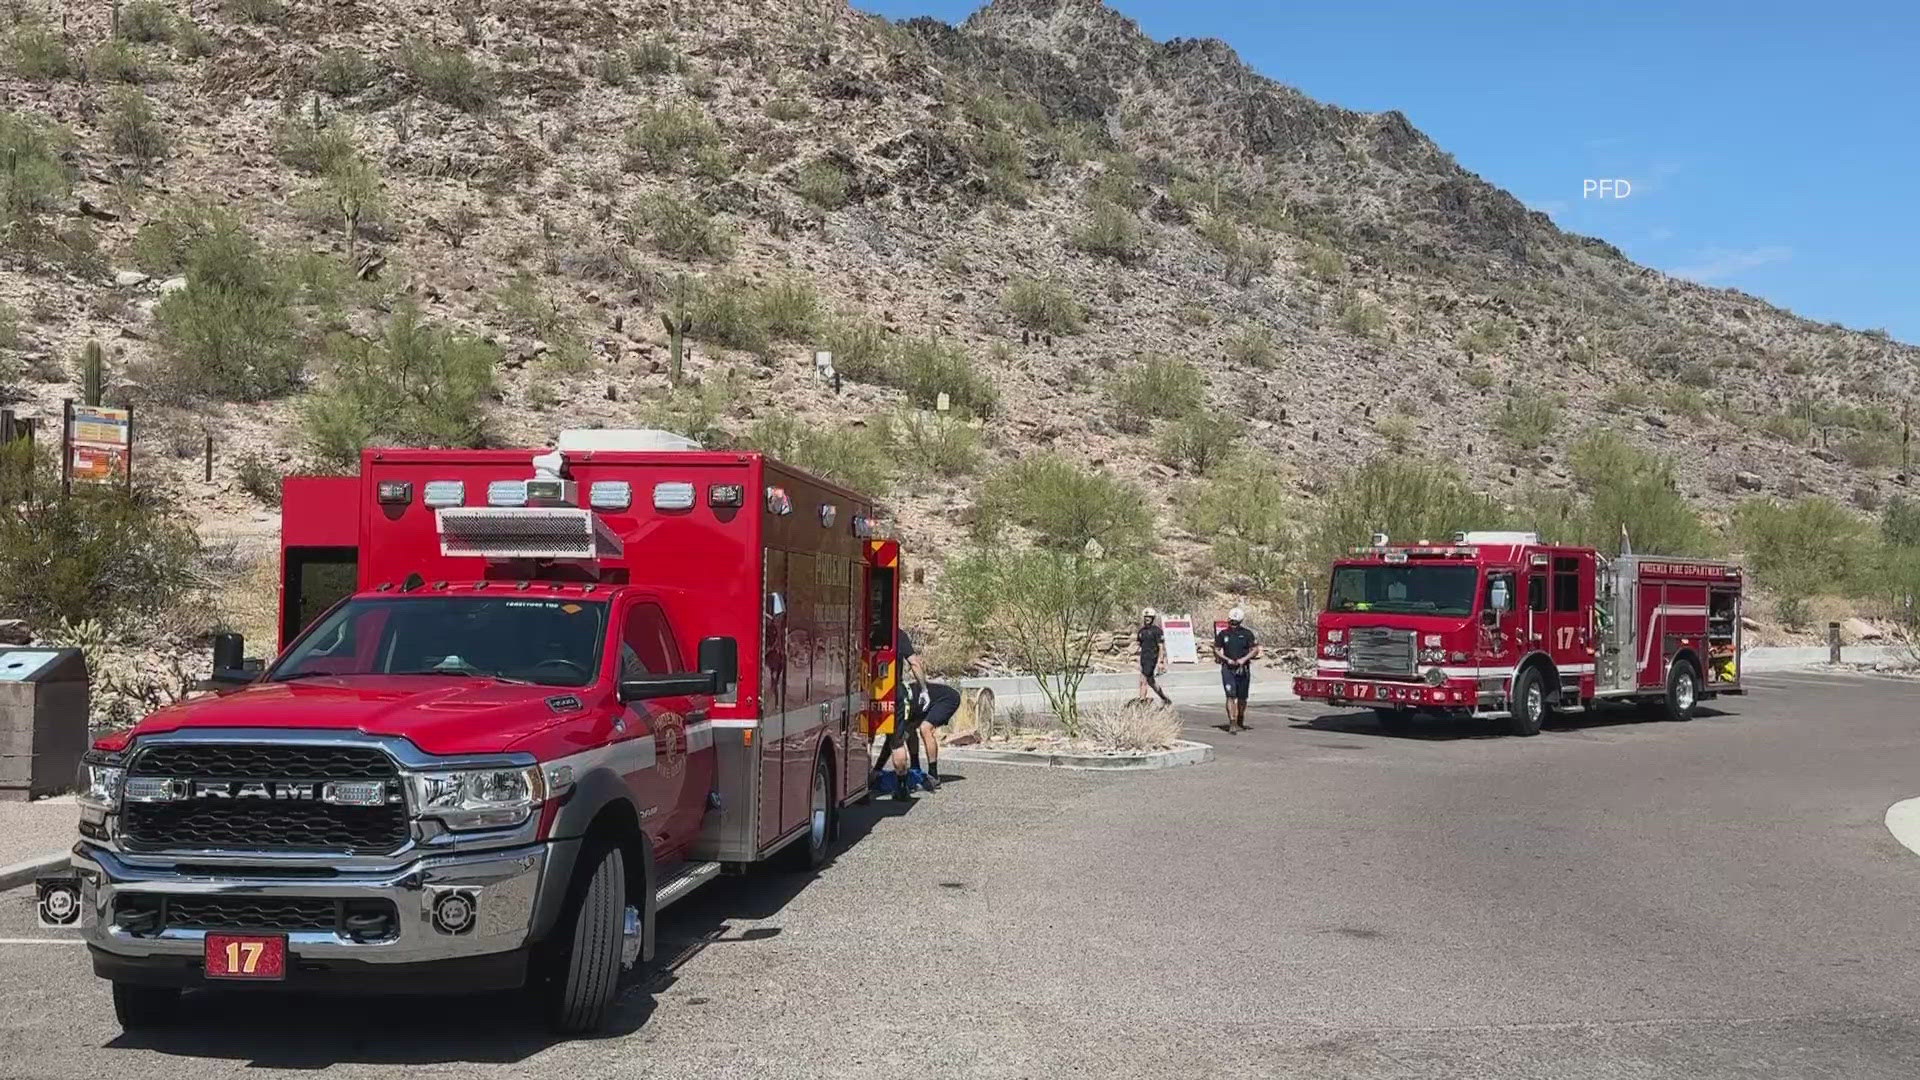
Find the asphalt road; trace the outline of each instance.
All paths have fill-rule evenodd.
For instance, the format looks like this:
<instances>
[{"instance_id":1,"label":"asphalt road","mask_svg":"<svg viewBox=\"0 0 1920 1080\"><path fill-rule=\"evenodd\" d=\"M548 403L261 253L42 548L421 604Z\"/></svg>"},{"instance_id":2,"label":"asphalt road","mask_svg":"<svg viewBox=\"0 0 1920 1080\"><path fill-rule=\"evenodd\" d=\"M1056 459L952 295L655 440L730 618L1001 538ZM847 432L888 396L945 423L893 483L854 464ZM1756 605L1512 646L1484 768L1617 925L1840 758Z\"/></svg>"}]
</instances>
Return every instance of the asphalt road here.
<instances>
[{"instance_id":1,"label":"asphalt road","mask_svg":"<svg viewBox=\"0 0 1920 1080\"><path fill-rule=\"evenodd\" d=\"M669 962L625 997L613 1036L556 1043L511 998L423 1001L200 997L189 1028L157 1038L123 1037L75 945L0 944L0 1076L255 1076L276 1068L330 1076L941 1077L1674 1077L1897 1078L1920 1076L1920 862L1881 822L1889 804L1920 794L1920 683L1806 674L1757 678L1758 693L1685 725L1601 717L1524 740L1489 737L1475 724L1430 724L1393 738L1356 713L1324 718L1297 704L1255 709L1247 735L1210 731L1211 711L1191 709L1195 733L1220 747L1212 765L1115 777L985 765L907 809L881 803L852 822L854 842L818 877L728 879L670 912L661 932ZM0 900L0 937L43 937L16 893Z\"/></svg>"}]
</instances>

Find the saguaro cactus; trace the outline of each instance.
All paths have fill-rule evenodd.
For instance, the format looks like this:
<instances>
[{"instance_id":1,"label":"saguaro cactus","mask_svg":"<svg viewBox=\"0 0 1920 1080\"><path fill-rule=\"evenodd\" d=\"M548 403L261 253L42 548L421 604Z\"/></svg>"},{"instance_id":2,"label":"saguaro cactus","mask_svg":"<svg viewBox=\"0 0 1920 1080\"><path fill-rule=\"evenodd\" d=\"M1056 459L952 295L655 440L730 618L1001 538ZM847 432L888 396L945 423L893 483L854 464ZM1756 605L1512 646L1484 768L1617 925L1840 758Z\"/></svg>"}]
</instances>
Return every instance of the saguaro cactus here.
<instances>
[{"instance_id":1,"label":"saguaro cactus","mask_svg":"<svg viewBox=\"0 0 1920 1080\"><path fill-rule=\"evenodd\" d=\"M105 373L104 351L98 342L88 342L83 350L81 365L82 389L84 403L90 406L101 406L104 391Z\"/></svg>"},{"instance_id":2,"label":"saguaro cactus","mask_svg":"<svg viewBox=\"0 0 1920 1080\"><path fill-rule=\"evenodd\" d=\"M687 308L687 289L684 276L677 285L673 311L662 314L662 322L669 336L670 353L668 374L670 386L680 386L683 368L685 336L691 330L692 320Z\"/></svg>"}]
</instances>

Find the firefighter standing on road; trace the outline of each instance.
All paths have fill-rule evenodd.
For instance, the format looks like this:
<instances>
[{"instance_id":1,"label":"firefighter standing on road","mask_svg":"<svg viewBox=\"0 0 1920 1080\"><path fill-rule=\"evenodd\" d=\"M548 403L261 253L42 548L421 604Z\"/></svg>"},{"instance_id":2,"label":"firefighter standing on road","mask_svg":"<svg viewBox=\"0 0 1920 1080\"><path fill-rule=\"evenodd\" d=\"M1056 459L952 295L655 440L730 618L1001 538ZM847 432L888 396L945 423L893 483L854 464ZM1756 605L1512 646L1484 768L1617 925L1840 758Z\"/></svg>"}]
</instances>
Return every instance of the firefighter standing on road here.
<instances>
[{"instance_id":1,"label":"firefighter standing on road","mask_svg":"<svg viewBox=\"0 0 1920 1080\"><path fill-rule=\"evenodd\" d=\"M1157 676L1166 673L1166 660L1164 646L1164 631L1157 621L1157 613L1153 607L1146 607L1142 613L1142 624L1136 635L1139 654L1139 669L1140 681L1137 698L1144 700L1150 692L1158 696L1163 703L1171 704L1170 699L1158 685Z\"/></svg>"},{"instance_id":2,"label":"firefighter standing on road","mask_svg":"<svg viewBox=\"0 0 1920 1080\"><path fill-rule=\"evenodd\" d=\"M1214 652L1221 669L1229 732L1236 733L1246 730L1245 717L1247 702L1250 693L1251 665L1261 654L1261 647L1254 632L1244 625L1245 610L1237 607L1229 611L1227 628L1215 632Z\"/></svg>"}]
</instances>

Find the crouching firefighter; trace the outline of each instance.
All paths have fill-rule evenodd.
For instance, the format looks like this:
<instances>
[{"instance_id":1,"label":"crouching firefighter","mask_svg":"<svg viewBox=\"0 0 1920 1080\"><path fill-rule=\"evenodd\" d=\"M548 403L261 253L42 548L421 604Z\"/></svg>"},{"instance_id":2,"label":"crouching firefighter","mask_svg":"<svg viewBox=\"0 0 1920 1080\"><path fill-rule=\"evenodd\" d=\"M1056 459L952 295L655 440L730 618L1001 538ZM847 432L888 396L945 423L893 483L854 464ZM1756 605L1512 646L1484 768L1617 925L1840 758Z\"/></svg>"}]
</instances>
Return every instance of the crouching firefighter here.
<instances>
[{"instance_id":1,"label":"crouching firefighter","mask_svg":"<svg viewBox=\"0 0 1920 1080\"><path fill-rule=\"evenodd\" d=\"M896 630L895 645L896 678L892 727L887 733L874 767L873 788L882 795L891 792L896 801L910 801L912 789L918 787L931 792L939 787L939 780L922 769L920 728L928 716L932 702L923 662L907 632L902 628Z\"/></svg>"}]
</instances>

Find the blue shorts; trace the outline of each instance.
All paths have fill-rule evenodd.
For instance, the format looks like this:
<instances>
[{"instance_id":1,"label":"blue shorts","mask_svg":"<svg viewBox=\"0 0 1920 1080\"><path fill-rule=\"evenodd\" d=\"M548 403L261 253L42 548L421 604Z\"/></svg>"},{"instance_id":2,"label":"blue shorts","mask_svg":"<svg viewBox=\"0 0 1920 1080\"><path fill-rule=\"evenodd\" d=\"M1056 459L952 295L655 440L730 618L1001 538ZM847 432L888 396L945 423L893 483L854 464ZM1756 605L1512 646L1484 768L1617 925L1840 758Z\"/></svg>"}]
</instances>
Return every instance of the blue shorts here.
<instances>
[{"instance_id":1,"label":"blue shorts","mask_svg":"<svg viewBox=\"0 0 1920 1080\"><path fill-rule=\"evenodd\" d=\"M1227 698L1235 700L1246 700L1250 695L1251 667L1233 667L1222 664L1221 669L1223 688Z\"/></svg>"}]
</instances>

